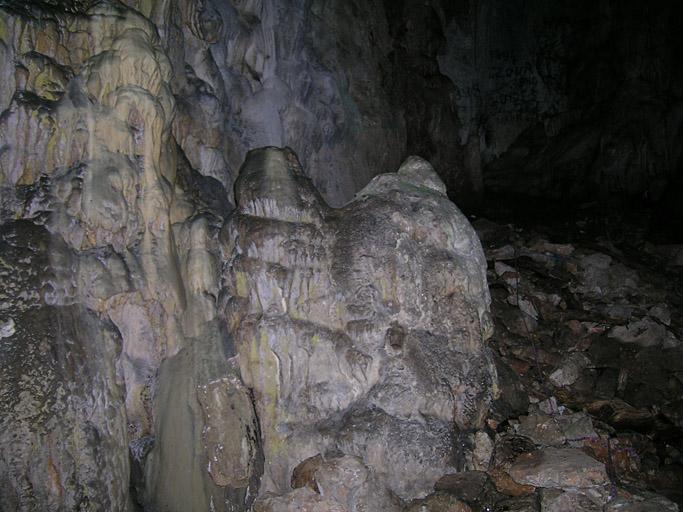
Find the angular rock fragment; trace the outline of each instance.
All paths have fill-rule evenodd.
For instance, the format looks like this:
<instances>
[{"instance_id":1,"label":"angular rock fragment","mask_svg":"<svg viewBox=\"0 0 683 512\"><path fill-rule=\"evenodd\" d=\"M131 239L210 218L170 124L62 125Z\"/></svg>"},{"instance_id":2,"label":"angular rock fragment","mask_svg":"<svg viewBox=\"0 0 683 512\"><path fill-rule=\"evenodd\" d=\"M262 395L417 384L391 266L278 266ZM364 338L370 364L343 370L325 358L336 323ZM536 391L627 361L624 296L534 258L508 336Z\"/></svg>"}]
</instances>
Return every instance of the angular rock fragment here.
<instances>
[{"instance_id":1,"label":"angular rock fragment","mask_svg":"<svg viewBox=\"0 0 683 512\"><path fill-rule=\"evenodd\" d=\"M273 495L267 495L256 501L253 508L254 512L348 512L347 508L340 504L325 498L306 487L301 487L281 496Z\"/></svg>"},{"instance_id":2,"label":"angular rock fragment","mask_svg":"<svg viewBox=\"0 0 683 512\"><path fill-rule=\"evenodd\" d=\"M510 475L516 482L536 487L566 489L582 489L602 486L608 482L608 477L604 465L578 449L572 448L546 448L528 454L524 454L518 457L510 469Z\"/></svg>"},{"instance_id":3,"label":"angular rock fragment","mask_svg":"<svg viewBox=\"0 0 683 512\"><path fill-rule=\"evenodd\" d=\"M604 509L608 512L679 512L679 506L662 496L651 494L649 493L644 496L637 496L619 497L608 504Z\"/></svg>"},{"instance_id":4,"label":"angular rock fragment","mask_svg":"<svg viewBox=\"0 0 683 512\"><path fill-rule=\"evenodd\" d=\"M503 498L497 491L490 477L487 473L479 471L468 471L460 473L446 475L437 481L435 485L435 490L445 492L454 496L468 504L475 510L494 510L496 502Z\"/></svg>"},{"instance_id":5,"label":"angular rock fragment","mask_svg":"<svg viewBox=\"0 0 683 512\"><path fill-rule=\"evenodd\" d=\"M574 414L558 415L549 416L537 414L531 414L521 418L518 433L530 438L537 444L543 446L560 446L568 442L597 437L592 425L591 419L585 414L578 413Z\"/></svg>"},{"instance_id":6,"label":"angular rock fragment","mask_svg":"<svg viewBox=\"0 0 683 512\"><path fill-rule=\"evenodd\" d=\"M603 510L603 504L580 492L574 491L564 491L557 489L543 489L541 492L541 509L545 512L563 512L567 511L586 512L599 512Z\"/></svg>"},{"instance_id":7,"label":"angular rock fragment","mask_svg":"<svg viewBox=\"0 0 683 512\"><path fill-rule=\"evenodd\" d=\"M423 499L414 502L410 504L405 508L405 512L471 512L474 510L465 503L453 495L444 493L435 493Z\"/></svg>"},{"instance_id":8,"label":"angular rock fragment","mask_svg":"<svg viewBox=\"0 0 683 512\"><path fill-rule=\"evenodd\" d=\"M386 488L378 477L359 458L335 453L324 455L318 455L307 460L295 468L292 478L292 487L298 488L304 485L313 490L328 501L341 505L346 510L374 510L399 511L400 503Z\"/></svg>"},{"instance_id":9,"label":"angular rock fragment","mask_svg":"<svg viewBox=\"0 0 683 512\"><path fill-rule=\"evenodd\" d=\"M549 377L550 382L556 386L561 387L569 386L577 381L581 375L581 372L587 368L591 361L582 353L572 353L562 362L561 366L551 373Z\"/></svg>"}]
</instances>

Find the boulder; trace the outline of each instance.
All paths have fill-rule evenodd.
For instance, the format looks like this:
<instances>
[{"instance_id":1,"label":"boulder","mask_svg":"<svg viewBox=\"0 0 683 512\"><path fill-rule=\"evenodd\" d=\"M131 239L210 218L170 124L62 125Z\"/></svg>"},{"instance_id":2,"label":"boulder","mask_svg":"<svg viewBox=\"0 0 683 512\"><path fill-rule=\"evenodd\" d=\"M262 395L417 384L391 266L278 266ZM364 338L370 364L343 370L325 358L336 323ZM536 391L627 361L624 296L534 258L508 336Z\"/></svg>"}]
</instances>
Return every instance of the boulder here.
<instances>
[{"instance_id":1,"label":"boulder","mask_svg":"<svg viewBox=\"0 0 683 512\"><path fill-rule=\"evenodd\" d=\"M516 482L536 487L566 489L582 489L602 486L609 482L604 465L578 449L572 448L545 448L531 453L520 455L510 469L510 475Z\"/></svg>"},{"instance_id":2,"label":"boulder","mask_svg":"<svg viewBox=\"0 0 683 512\"><path fill-rule=\"evenodd\" d=\"M485 259L477 236L464 216L446 197L442 183L427 161L412 157L395 174L379 175L363 189L351 203L335 211L325 203L305 175L294 153L289 149L267 148L250 152L236 181L237 210L225 228L226 254L231 254L225 277L231 297L225 306L228 322L234 332L242 379L253 392L262 435L265 464L262 492L288 493L292 470L304 459L333 450L358 458L394 493L405 500L428 495L437 479L472 457L483 458L483 454L456 453L453 443L459 431L482 428L491 401L497 396L495 367L485 341L491 334Z\"/></svg>"}]
</instances>

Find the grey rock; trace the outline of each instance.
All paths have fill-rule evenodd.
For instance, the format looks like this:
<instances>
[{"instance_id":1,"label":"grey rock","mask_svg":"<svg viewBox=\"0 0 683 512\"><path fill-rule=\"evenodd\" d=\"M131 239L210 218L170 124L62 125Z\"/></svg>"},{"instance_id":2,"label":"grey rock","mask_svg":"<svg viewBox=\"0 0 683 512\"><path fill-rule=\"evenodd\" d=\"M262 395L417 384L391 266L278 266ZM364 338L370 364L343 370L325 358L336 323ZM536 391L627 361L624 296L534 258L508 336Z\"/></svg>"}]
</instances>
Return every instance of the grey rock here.
<instances>
[{"instance_id":1,"label":"grey rock","mask_svg":"<svg viewBox=\"0 0 683 512\"><path fill-rule=\"evenodd\" d=\"M649 317L646 317L639 320L633 321L624 326L616 326L611 329L608 335L622 343L632 343L644 347L660 346L667 348L678 346L680 342L673 333L664 326Z\"/></svg>"},{"instance_id":2,"label":"grey rock","mask_svg":"<svg viewBox=\"0 0 683 512\"><path fill-rule=\"evenodd\" d=\"M265 495L254 503L254 512L348 512L348 509L341 504L326 498L306 487L293 490L282 496L274 495Z\"/></svg>"},{"instance_id":3,"label":"grey rock","mask_svg":"<svg viewBox=\"0 0 683 512\"><path fill-rule=\"evenodd\" d=\"M665 325L670 327L671 321L671 311L669 307L666 303L660 303L651 307L648 312L649 316L659 321Z\"/></svg>"},{"instance_id":4,"label":"grey rock","mask_svg":"<svg viewBox=\"0 0 683 512\"><path fill-rule=\"evenodd\" d=\"M598 512L603 510L604 504L580 492L574 491L564 491L557 489L541 489L541 512L563 512L567 511L588 512Z\"/></svg>"},{"instance_id":5,"label":"grey rock","mask_svg":"<svg viewBox=\"0 0 683 512\"><path fill-rule=\"evenodd\" d=\"M582 371L586 369L591 363L589 358L582 353L578 352L570 354L562 363L561 366L554 370L549 376L550 382L556 386L561 387L569 386L575 383L581 375Z\"/></svg>"},{"instance_id":6,"label":"grey rock","mask_svg":"<svg viewBox=\"0 0 683 512\"><path fill-rule=\"evenodd\" d=\"M494 359L496 366L500 390L501 390L499 398L494 401L491 410L491 415L499 420L517 417L526 413L529 407L529 397L518 375L505 363L503 359L494 352Z\"/></svg>"},{"instance_id":7,"label":"grey rock","mask_svg":"<svg viewBox=\"0 0 683 512\"><path fill-rule=\"evenodd\" d=\"M479 471L467 471L464 472L446 475L441 478L435 485L435 490L448 493L463 501L475 510L494 510L496 502L503 498L497 491L491 479L487 473Z\"/></svg>"},{"instance_id":8,"label":"grey rock","mask_svg":"<svg viewBox=\"0 0 683 512\"><path fill-rule=\"evenodd\" d=\"M16 326L12 318L8 318L7 320L3 321L0 325L0 338L8 338L14 335L16 331Z\"/></svg>"},{"instance_id":9,"label":"grey rock","mask_svg":"<svg viewBox=\"0 0 683 512\"><path fill-rule=\"evenodd\" d=\"M655 248L657 253L663 256L666 260L668 266L674 267L683 267L683 245L677 244L670 244L668 245L660 245Z\"/></svg>"},{"instance_id":10,"label":"grey rock","mask_svg":"<svg viewBox=\"0 0 683 512\"><path fill-rule=\"evenodd\" d=\"M472 512L472 508L456 497L450 494L442 493L437 492L425 498L411 503L405 508L405 512Z\"/></svg>"},{"instance_id":11,"label":"grey rock","mask_svg":"<svg viewBox=\"0 0 683 512\"><path fill-rule=\"evenodd\" d=\"M520 418L520 424L517 430L519 434L529 438L535 443L542 446L558 446L562 445L566 442L566 438L562 432L560 426L555 420L554 416L548 416L531 415Z\"/></svg>"},{"instance_id":12,"label":"grey rock","mask_svg":"<svg viewBox=\"0 0 683 512\"><path fill-rule=\"evenodd\" d=\"M572 448L547 448L527 454L520 455L515 461L510 470L510 475L516 482L537 487L565 489L583 489L600 487L608 483L607 473L603 464L585 454L582 450Z\"/></svg>"},{"instance_id":13,"label":"grey rock","mask_svg":"<svg viewBox=\"0 0 683 512\"><path fill-rule=\"evenodd\" d=\"M531 496L523 496L504 499L497 503L495 510L503 512L540 512L540 504L537 496L533 495Z\"/></svg>"},{"instance_id":14,"label":"grey rock","mask_svg":"<svg viewBox=\"0 0 683 512\"><path fill-rule=\"evenodd\" d=\"M445 195L431 166L413 157L400 173L377 176L347 207L332 211L312 187L292 151L268 148L250 152L236 184L237 211L226 228L226 239L236 243L224 250L233 254L226 278L232 297L228 305L229 324L235 329L241 376L253 391L264 443L265 469L263 492L285 493L293 470L305 458L334 449L359 458L392 491L403 498L423 497L457 457L452 447L457 430L481 427L489 406L497 392L495 369L485 342L491 334L483 252L471 226Z\"/></svg>"},{"instance_id":15,"label":"grey rock","mask_svg":"<svg viewBox=\"0 0 683 512\"><path fill-rule=\"evenodd\" d=\"M418 187L425 187L445 195L446 193L446 188L444 184L436 173L434 169L428 161L416 156L410 156L401 165L396 174L405 181Z\"/></svg>"},{"instance_id":16,"label":"grey rock","mask_svg":"<svg viewBox=\"0 0 683 512\"><path fill-rule=\"evenodd\" d=\"M347 511L377 510L396 511L400 510L399 501L395 499L381 483L377 476L356 457L344 455L332 454L324 456L318 455L304 462L294 470L293 487L297 488L305 485L311 488L328 502L337 504ZM301 472L302 465L306 466Z\"/></svg>"},{"instance_id":17,"label":"grey rock","mask_svg":"<svg viewBox=\"0 0 683 512\"><path fill-rule=\"evenodd\" d=\"M678 505L664 497L653 493L647 493L644 495L631 495L627 497L618 497L609 503L605 509L606 511L613 512L678 512L679 508Z\"/></svg>"},{"instance_id":18,"label":"grey rock","mask_svg":"<svg viewBox=\"0 0 683 512\"><path fill-rule=\"evenodd\" d=\"M471 455L467 457L466 468L476 471L485 471L489 469L494 449L494 444L490 436L485 431L481 430L468 436L472 447Z\"/></svg>"},{"instance_id":19,"label":"grey rock","mask_svg":"<svg viewBox=\"0 0 683 512\"><path fill-rule=\"evenodd\" d=\"M639 279L636 271L614 261L609 255L601 253L594 253L586 255L582 255L578 259L580 271L580 283L577 290L588 298L596 300L616 302L631 293L635 293L638 289Z\"/></svg>"}]
</instances>

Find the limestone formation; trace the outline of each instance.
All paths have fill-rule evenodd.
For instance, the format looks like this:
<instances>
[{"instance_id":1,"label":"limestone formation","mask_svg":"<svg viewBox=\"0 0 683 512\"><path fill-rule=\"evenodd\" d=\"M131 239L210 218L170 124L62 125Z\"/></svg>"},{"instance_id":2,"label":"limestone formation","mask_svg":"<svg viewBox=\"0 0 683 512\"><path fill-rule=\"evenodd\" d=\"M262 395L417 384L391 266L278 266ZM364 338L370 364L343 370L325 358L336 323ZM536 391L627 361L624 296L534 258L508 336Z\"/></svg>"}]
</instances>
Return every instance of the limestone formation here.
<instances>
[{"instance_id":1,"label":"limestone formation","mask_svg":"<svg viewBox=\"0 0 683 512\"><path fill-rule=\"evenodd\" d=\"M463 204L479 201L482 188L588 199L610 192L672 198L680 160L680 76L664 69L674 54L650 59L679 34L671 9L629 0L603 10L586 1L583 17L564 10L562 31L544 1L178 0L0 0L0 511L234 512L299 510L353 512L425 510L676 510L676 505L651 490L683 503L681 427L683 423L680 273L683 246L644 243L634 228L625 247L617 238L584 243L585 221L576 237L557 240L483 219L476 221L487 247L486 256L472 227L448 196ZM583 63L587 48L618 48L633 48L632 68L602 64L565 77L569 61ZM611 20L609 28L577 41L565 39L582 19ZM640 13L653 23L647 37L637 38ZM594 95L563 89L585 78Z\"/></svg>"},{"instance_id":2,"label":"limestone formation","mask_svg":"<svg viewBox=\"0 0 683 512\"><path fill-rule=\"evenodd\" d=\"M252 154L231 197L237 167L250 145L293 142L309 165L308 171L334 205L341 203L377 173L397 164L405 128L381 91L378 72L343 54L326 69L310 62L268 59L310 26L317 30L360 13L314 6L315 18L298 21L290 32L275 30L283 15L269 2L223 4L107 2L3 4L0 151L1 220L9 248L3 258L8 285L2 319L2 507L12 509L92 509L229 510L249 508L258 493L288 494L292 470L306 458L320 454L327 461L317 478L345 471L368 475L344 492L361 493L365 502L396 506L396 498L425 495L442 472L472 458L453 449L461 432L479 428L495 392L495 374L483 341L490 333L483 258L476 239L463 217L446 198L443 184L425 161L410 159L396 175L384 175L343 210L330 210L289 152L270 150ZM277 370L267 340L277 333L290 369ZM379 25L372 60L388 52L387 28ZM336 77L351 72L363 89L346 91ZM351 24L339 24L340 39L357 46ZM310 367L310 382L302 381L297 367ZM241 206L223 227L234 200ZM42 261L24 276L25 261ZM296 177L281 173L283 157ZM266 245L244 246L250 236ZM366 23L384 18L374 11ZM290 422L291 435L279 431ZM253 320L263 310L262 326Z\"/></svg>"},{"instance_id":3,"label":"limestone formation","mask_svg":"<svg viewBox=\"0 0 683 512\"><path fill-rule=\"evenodd\" d=\"M229 510L249 507L258 490L263 461L260 419L234 350L222 304L235 298L222 282L222 267L234 258L235 240L219 242L218 235L233 202L233 182L247 149L256 145L292 143L308 164L308 172L333 204L341 204L377 173L397 165L405 146L406 128L382 87L382 62L391 49L382 6L289 2L284 10L278 2L240 2L52 1L0 3L0 220L8 249L3 256L3 279L9 279L2 308L0 359L3 373L1 470L2 509L93 509L132 510L136 505L171 510ZM369 390L369 355L349 349L343 371L334 377L346 404ZM291 228L311 231L313 253L289 265L315 266L326 258L322 240L314 240L330 212L321 199L309 197L321 210L294 202L290 212L314 215ZM430 439L435 451L450 440L447 409L456 402L430 404L424 395L421 407L441 421ZM337 35L320 54L318 42L297 46L309 33L322 34L332 29ZM302 278L297 286L307 286L320 277L320 293L328 286L332 268ZM353 20L363 20L375 44L359 41ZM311 397L311 406L330 410L329 392ZM300 304L299 321L317 314L319 304ZM371 64L336 48L367 49ZM296 241L310 235L282 232L294 257ZM397 323L389 337L401 345L402 327ZM423 429L418 420L412 420L416 437ZM470 416L464 399L460 419ZM344 329L335 323L325 335ZM387 417L385 429L397 428ZM239 280L239 290L253 284Z\"/></svg>"},{"instance_id":4,"label":"limestone formation","mask_svg":"<svg viewBox=\"0 0 683 512\"><path fill-rule=\"evenodd\" d=\"M481 428L489 405L496 396L496 373L485 342L491 333L483 255L480 244L467 220L445 196L445 188L427 161L412 157L396 173L377 176L352 202L337 211L329 208L316 191L292 151L267 148L250 152L236 183L237 208L222 234L232 258L225 268L229 294L226 311L235 339L242 379L253 392L261 429L265 462L262 492L287 493L293 470L306 458L338 452L358 458L364 467L397 496L407 499L428 495L438 477L462 464L467 454L456 450L459 436L467 430Z\"/></svg>"},{"instance_id":5,"label":"limestone formation","mask_svg":"<svg viewBox=\"0 0 683 512\"><path fill-rule=\"evenodd\" d=\"M37 4L26 12L12 5L2 23L3 49L16 61L14 90L0 119L0 181L2 192L3 274L3 342L0 348L2 366L0 508L10 510L132 510L141 505L177 510L225 510L230 502L250 503L247 491L258 471L254 463L258 433L249 391L230 382L239 378L228 360L233 354L229 335L216 313L220 253L215 238L230 199L224 192L219 205L205 178L187 164L172 135L176 101L171 90L172 65L154 24L140 13L115 1L76 6L74 12L53 11Z\"/></svg>"},{"instance_id":6,"label":"limestone formation","mask_svg":"<svg viewBox=\"0 0 683 512\"><path fill-rule=\"evenodd\" d=\"M118 374L118 363L121 352L121 337L111 321L106 321L79 304L48 305L43 299L44 288L52 276L48 253L60 248L50 247L50 236L45 228L23 220L4 224L0 230L0 284L3 318L8 318L15 327L10 331L5 330L0 349L0 509L21 511L54 510L131 510L132 503L129 492L128 424L124 405L125 389Z\"/></svg>"}]
</instances>

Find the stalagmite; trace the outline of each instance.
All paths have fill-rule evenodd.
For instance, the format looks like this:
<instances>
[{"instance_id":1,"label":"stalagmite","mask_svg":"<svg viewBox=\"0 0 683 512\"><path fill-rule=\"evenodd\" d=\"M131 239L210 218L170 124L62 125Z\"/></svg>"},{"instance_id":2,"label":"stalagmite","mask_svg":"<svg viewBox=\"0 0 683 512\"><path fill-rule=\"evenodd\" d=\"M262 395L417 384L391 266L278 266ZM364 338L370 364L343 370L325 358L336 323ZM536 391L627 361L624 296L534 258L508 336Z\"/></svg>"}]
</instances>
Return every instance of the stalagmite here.
<instances>
[{"instance_id":1,"label":"stalagmite","mask_svg":"<svg viewBox=\"0 0 683 512\"><path fill-rule=\"evenodd\" d=\"M471 226L445 195L445 188L427 161L411 156L396 173L380 175L358 193L356 199L339 210L330 209L315 190L291 150L267 148L250 152L236 182L237 210L224 230L232 255L226 278L231 296L226 305L244 383L253 390L266 463L261 492L287 493L293 469L308 457L337 453L358 457L359 463L384 486L404 500L428 495L438 477L464 463L467 453L456 451L459 436L471 429L482 428L488 406L496 396L496 375L485 340L492 334L482 248ZM355 496L359 503L372 497L368 496Z\"/></svg>"}]
</instances>

